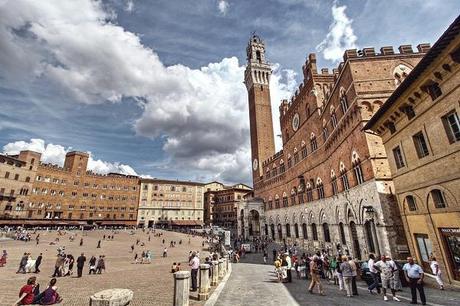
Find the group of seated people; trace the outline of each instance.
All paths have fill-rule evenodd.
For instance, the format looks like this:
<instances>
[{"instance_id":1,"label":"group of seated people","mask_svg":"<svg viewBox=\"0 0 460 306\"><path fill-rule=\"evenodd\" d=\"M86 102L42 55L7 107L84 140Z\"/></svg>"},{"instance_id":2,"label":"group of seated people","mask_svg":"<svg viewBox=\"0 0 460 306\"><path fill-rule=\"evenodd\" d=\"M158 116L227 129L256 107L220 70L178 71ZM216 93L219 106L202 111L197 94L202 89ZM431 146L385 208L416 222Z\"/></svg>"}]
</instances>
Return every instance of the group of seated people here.
<instances>
[{"instance_id":1,"label":"group of seated people","mask_svg":"<svg viewBox=\"0 0 460 306\"><path fill-rule=\"evenodd\" d=\"M172 265L171 269L171 273L174 273L180 271L181 269L180 263L177 263L177 265L175 261Z\"/></svg>"},{"instance_id":2,"label":"group of seated people","mask_svg":"<svg viewBox=\"0 0 460 306\"><path fill-rule=\"evenodd\" d=\"M23 286L20 290L19 294L19 298L14 305L30 305L34 304L45 305L51 305L59 303L63 300L62 299L57 292L56 284L57 280L56 278L52 278L48 286L44 291L40 292L39 284L36 281L36 277L34 276L27 279L27 284Z\"/></svg>"}]
</instances>

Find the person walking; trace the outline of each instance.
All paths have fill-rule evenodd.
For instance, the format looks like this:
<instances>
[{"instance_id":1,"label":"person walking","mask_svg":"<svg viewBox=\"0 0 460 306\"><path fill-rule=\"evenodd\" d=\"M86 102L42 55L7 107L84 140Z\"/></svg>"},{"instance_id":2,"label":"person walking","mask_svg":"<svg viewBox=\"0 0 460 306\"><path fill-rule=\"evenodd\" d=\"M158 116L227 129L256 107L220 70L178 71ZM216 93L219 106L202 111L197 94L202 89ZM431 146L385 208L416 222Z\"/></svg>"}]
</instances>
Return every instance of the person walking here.
<instances>
[{"instance_id":1,"label":"person walking","mask_svg":"<svg viewBox=\"0 0 460 306\"><path fill-rule=\"evenodd\" d=\"M357 267L356 262L351 258L353 257L348 257L348 260L353 272L352 283L352 291L353 295L358 295L357 284L356 285L357 271Z\"/></svg>"},{"instance_id":2,"label":"person walking","mask_svg":"<svg viewBox=\"0 0 460 306\"><path fill-rule=\"evenodd\" d=\"M441 271L439 265L434 256L431 256L431 261L430 266L432 270L433 275L435 275L436 280L440 288L440 290L444 290L444 284L441 275Z\"/></svg>"},{"instance_id":3,"label":"person walking","mask_svg":"<svg viewBox=\"0 0 460 306\"><path fill-rule=\"evenodd\" d=\"M423 282L424 274L423 270L419 265L415 263L413 257L407 257L407 263L403 267L404 274L406 279L409 284L411 291L411 295L412 299L411 304L417 304L417 289L419 292L420 298L422 305L426 305L426 299L424 291Z\"/></svg>"},{"instance_id":4,"label":"person walking","mask_svg":"<svg viewBox=\"0 0 460 306\"><path fill-rule=\"evenodd\" d=\"M105 272L105 263L104 256L102 255L100 256L99 257L99 258L97 262L96 268L96 272L97 274L101 274L103 269Z\"/></svg>"},{"instance_id":5,"label":"person walking","mask_svg":"<svg viewBox=\"0 0 460 306\"><path fill-rule=\"evenodd\" d=\"M394 262L386 259L388 258L384 255L382 255L381 260L374 264L374 268L379 271L381 276L382 284L383 295L384 301L389 301L386 295L387 289L390 289L394 300L396 301L400 301L396 296L396 292L394 286L394 272L397 268Z\"/></svg>"},{"instance_id":6,"label":"person walking","mask_svg":"<svg viewBox=\"0 0 460 306\"><path fill-rule=\"evenodd\" d=\"M285 253L286 258L285 259L287 263L286 270L287 268L287 282L290 283L292 282L292 265L291 256L290 258L289 253Z\"/></svg>"},{"instance_id":7,"label":"person walking","mask_svg":"<svg viewBox=\"0 0 460 306\"><path fill-rule=\"evenodd\" d=\"M34 268L35 268L34 274L35 273L39 273L41 272L39 268L41 264L42 260L42 253L40 253L35 262Z\"/></svg>"},{"instance_id":8,"label":"person walking","mask_svg":"<svg viewBox=\"0 0 460 306\"><path fill-rule=\"evenodd\" d=\"M320 295L325 295L323 289L320 279L320 272L318 264L319 259L317 255L315 255L310 263L310 267L311 281L308 291L312 294L313 294L313 290L316 285L318 287L318 291Z\"/></svg>"},{"instance_id":9,"label":"person walking","mask_svg":"<svg viewBox=\"0 0 460 306\"><path fill-rule=\"evenodd\" d=\"M347 297L353 297L352 286L353 271L352 267L349 262L347 256L344 255L342 258L342 262L340 264L340 268L343 280L344 285L347 295Z\"/></svg>"},{"instance_id":10,"label":"person walking","mask_svg":"<svg viewBox=\"0 0 460 306\"><path fill-rule=\"evenodd\" d=\"M83 238L81 238L80 241L79 246L83 246Z\"/></svg>"},{"instance_id":11,"label":"person walking","mask_svg":"<svg viewBox=\"0 0 460 306\"><path fill-rule=\"evenodd\" d=\"M97 246L97 248L101 248L101 240L99 240Z\"/></svg>"},{"instance_id":12,"label":"person walking","mask_svg":"<svg viewBox=\"0 0 460 306\"><path fill-rule=\"evenodd\" d=\"M28 258L28 254L26 253L24 253L20 261L19 267L17 272L15 273L21 273L25 274L26 273L26 269L25 268L27 264Z\"/></svg>"},{"instance_id":13,"label":"person walking","mask_svg":"<svg viewBox=\"0 0 460 306\"><path fill-rule=\"evenodd\" d=\"M192 286L191 291L197 291L197 278L200 261L195 252L194 253L193 251L191 260L189 261L189 265L191 268L191 272Z\"/></svg>"},{"instance_id":14,"label":"person walking","mask_svg":"<svg viewBox=\"0 0 460 306\"><path fill-rule=\"evenodd\" d=\"M368 265L369 271L372 277L373 283L369 286L368 287L369 293L374 294L373 290L376 289L377 289L378 294L380 294L380 290L378 272L374 267L375 261L375 256L374 254L370 254L369 256Z\"/></svg>"},{"instance_id":15,"label":"person walking","mask_svg":"<svg viewBox=\"0 0 460 306\"><path fill-rule=\"evenodd\" d=\"M86 261L86 256L85 258L84 253L80 253L82 254L77 258L77 276L78 278L82 277L83 268Z\"/></svg>"},{"instance_id":16,"label":"person walking","mask_svg":"<svg viewBox=\"0 0 460 306\"><path fill-rule=\"evenodd\" d=\"M97 260L95 256L92 256L89 261L89 273L91 276L92 272L94 274L96 274L96 260Z\"/></svg>"}]
</instances>

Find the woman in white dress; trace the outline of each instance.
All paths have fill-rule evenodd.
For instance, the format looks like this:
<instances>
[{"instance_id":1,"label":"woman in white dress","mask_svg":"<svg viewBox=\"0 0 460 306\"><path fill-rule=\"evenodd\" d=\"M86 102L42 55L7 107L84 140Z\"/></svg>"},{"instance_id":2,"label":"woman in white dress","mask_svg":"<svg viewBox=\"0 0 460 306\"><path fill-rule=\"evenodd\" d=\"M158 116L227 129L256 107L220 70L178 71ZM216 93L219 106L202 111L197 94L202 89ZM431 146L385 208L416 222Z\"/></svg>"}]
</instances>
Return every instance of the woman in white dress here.
<instances>
[{"instance_id":1,"label":"woman in white dress","mask_svg":"<svg viewBox=\"0 0 460 306\"><path fill-rule=\"evenodd\" d=\"M441 271L439 265L434 256L431 256L431 259L430 266L432 270L433 275L435 275L436 280L439 286L440 286L440 290L444 290L444 286L441 275Z\"/></svg>"}]
</instances>

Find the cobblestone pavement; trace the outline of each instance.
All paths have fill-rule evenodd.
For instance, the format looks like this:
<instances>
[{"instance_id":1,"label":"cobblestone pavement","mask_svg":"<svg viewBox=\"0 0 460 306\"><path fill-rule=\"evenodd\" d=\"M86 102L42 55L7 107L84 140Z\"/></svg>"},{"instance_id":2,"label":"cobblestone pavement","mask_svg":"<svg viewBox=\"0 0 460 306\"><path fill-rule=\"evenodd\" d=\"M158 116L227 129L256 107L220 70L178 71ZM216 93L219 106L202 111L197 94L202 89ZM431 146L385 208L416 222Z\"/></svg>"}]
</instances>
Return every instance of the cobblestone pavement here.
<instances>
[{"instance_id":1,"label":"cobblestone pavement","mask_svg":"<svg viewBox=\"0 0 460 306\"><path fill-rule=\"evenodd\" d=\"M102 240L104 234L108 235L111 231L89 231L88 236L84 236L84 245L79 247L81 232L76 232L76 237L73 243L69 241L69 233L59 237L61 242L56 245L48 244L58 236L56 232L40 232L40 245L36 245L34 240L29 242L13 241L0 241L0 252L4 249L8 251L9 256L6 267L0 268L0 306L11 306L17 298L19 290L29 276L36 275L42 289L47 284L53 272L58 246L66 246L66 254L72 254L76 259L83 251L87 259L82 278L66 277L58 278L58 290L64 299L62 305L88 305L90 296L94 293L109 288L127 288L134 291L134 299L130 305L172 305L174 282L170 270L172 262L180 262L183 269L189 269L187 259L190 250L198 250L203 261L205 254L201 247L202 239L198 237L191 238L191 243L189 244L187 235L174 232L163 231L164 235L160 237L155 237L151 234L151 242L148 241L148 235L139 230L133 235L123 231L116 235L113 241ZM31 252L34 259L42 252L43 260L40 274L16 274L21 256L25 252ZM131 253L130 245L135 244L137 237L145 243L145 247L136 246L135 251L140 255L143 250L151 250L153 254L152 264L133 264L134 253ZM92 256L106 255L106 271L99 275L88 275L88 260ZM168 248L168 258L161 257L164 247L162 243L163 237ZM169 248L169 243L172 239L177 242L176 248ZM103 241L100 249L96 248L99 239ZM182 238L182 245L177 244ZM193 305L202 304L194 301ZM73 272L76 274L76 264Z\"/></svg>"},{"instance_id":2,"label":"cobblestone pavement","mask_svg":"<svg viewBox=\"0 0 460 306\"><path fill-rule=\"evenodd\" d=\"M410 305L410 292L409 288L404 288L403 292L398 292L397 295L401 300L401 302L391 301L383 302L383 297L378 295L370 295L364 282L358 282L359 295L352 298L347 298L345 293L338 290L338 286L323 283L325 288L326 296L312 295L308 293L306 288L309 284L309 280L298 280L293 274L293 282L288 284L277 283L273 265L264 265L260 254L247 254L240 263L232 265L233 271L225 287L219 297L216 306L261 305L267 306L292 305L325 305L329 306L336 305L371 305L375 306L384 305ZM459 305L460 297L460 293L448 290L442 291L430 288L424 288L428 301L427 305L438 306L450 306Z\"/></svg>"}]
</instances>

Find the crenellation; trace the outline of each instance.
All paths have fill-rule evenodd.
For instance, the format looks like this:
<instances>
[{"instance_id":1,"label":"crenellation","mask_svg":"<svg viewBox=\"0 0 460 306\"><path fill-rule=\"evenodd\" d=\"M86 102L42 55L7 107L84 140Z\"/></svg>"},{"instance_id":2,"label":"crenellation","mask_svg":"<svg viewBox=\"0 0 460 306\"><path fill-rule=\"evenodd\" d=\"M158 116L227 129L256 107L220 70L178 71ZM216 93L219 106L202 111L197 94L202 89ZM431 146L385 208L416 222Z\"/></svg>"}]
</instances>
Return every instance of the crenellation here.
<instances>
[{"instance_id":1,"label":"crenellation","mask_svg":"<svg viewBox=\"0 0 460 306\"><path fill-rule=\"evenodd\" d=\"M368 47L370 48L363 48L362 50L363 56L367 56L366 57L370 56L374 56L376 55L375 50L373 47Z\"/></svg>"},{"instance_id":2,"label":"crenellation","mask_svg":"<svg viewBox=\"0 0 460 306\"><path fill-rule=\"evenodd\" d=\"M417 45L417 48L418 52L423 53L425 53L429 51L431 47L432 46L428 43L421 43Z\"/></svg>"},{"instance_id":3,"label":"crenellation","mask_svg":"<svg viewBox=\"0 0 460 306\"><path fill-rule=\"evenodd\" d=\"M354 58L358 57L357 49L349 49L345 51L343 57L345 63L348 59L352 58Z\"/></svg>"},{"instance_id":4,"label":"crenellation","mask_svg":"<svg viewBox=\"0 0 460 306\"><path fill-rule=\"evenodd\" d=\"M321 70L321 74L324 75L328 75L329 73L329 72L328 68L322 68Z\"/></svg>"},{"instance_id":5,"label":"crenellation","mask_svg":"<svg viewBox=\"0 0 460 306\"><path fill-rule=\"evenodd\" d=\"M380 54L383 55L394 55L395 53L393 47L394 46L385 46L380 48Z\"/></svg>"},{"instance_id":6,"label":"crenellation","mask_svg":"<svg viewBox=\"0 0 460 306\"><path fill-rule=\"evenodd\" d=\"M412 47L412 45L402 45L398 47L398 49L401 55L402 54L410 54L414 53Z\"/></svg>"}]
</instances>

